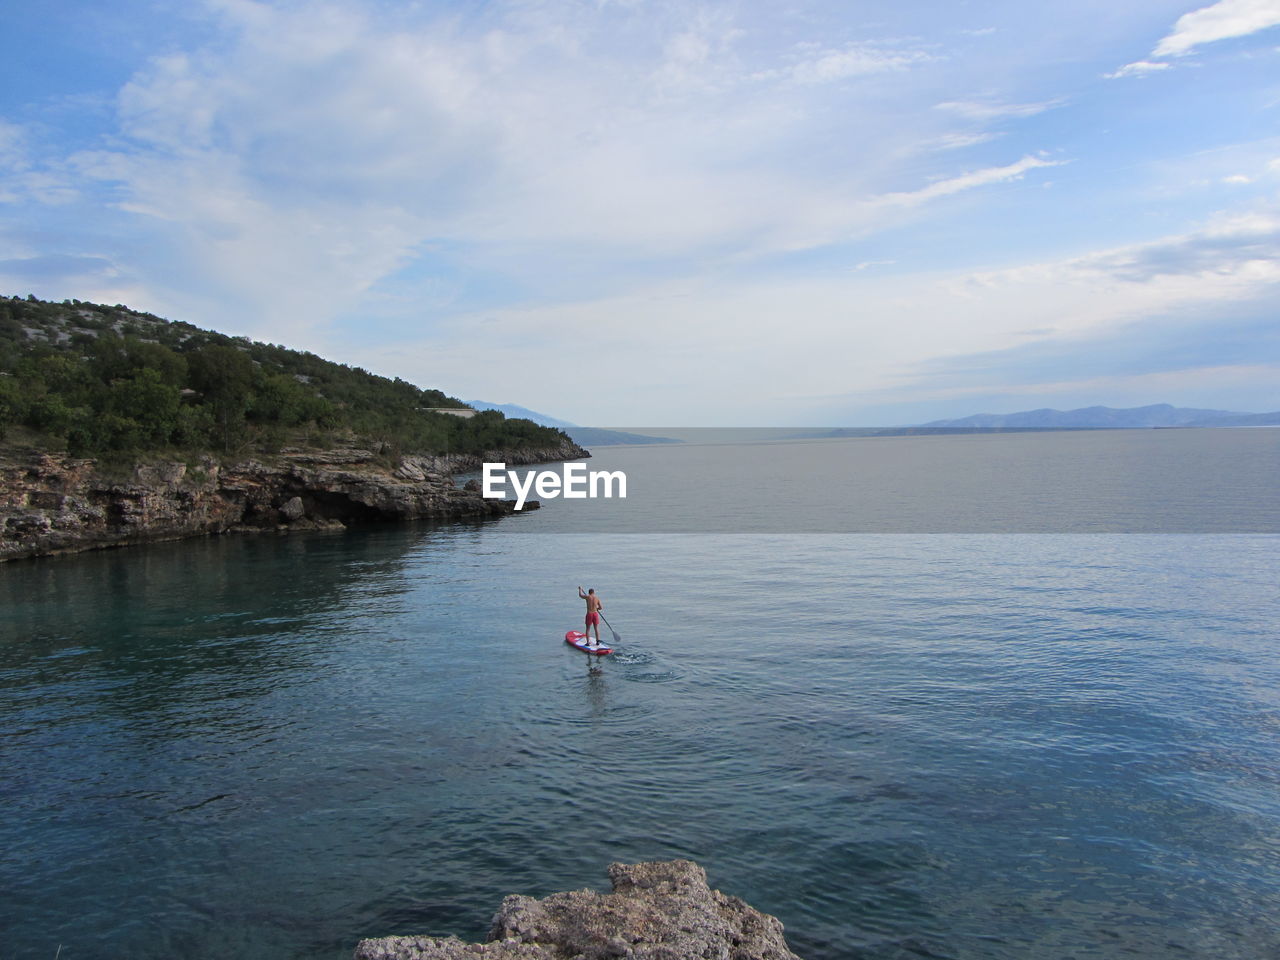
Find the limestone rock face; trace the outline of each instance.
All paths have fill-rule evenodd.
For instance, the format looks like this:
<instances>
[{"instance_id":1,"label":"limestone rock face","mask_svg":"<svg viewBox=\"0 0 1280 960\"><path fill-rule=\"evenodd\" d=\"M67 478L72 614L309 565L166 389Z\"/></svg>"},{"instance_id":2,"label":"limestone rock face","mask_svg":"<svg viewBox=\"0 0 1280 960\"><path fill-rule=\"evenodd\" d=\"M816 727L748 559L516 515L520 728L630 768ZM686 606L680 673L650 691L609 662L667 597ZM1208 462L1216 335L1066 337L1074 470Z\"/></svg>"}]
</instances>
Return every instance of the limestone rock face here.
<instances>
[{"instance_id":1,"label":"limestone rock face","mask_svg":"<svg viewBox=\"0 0 1280 960\"><path fill-rule=\"evenodd\" d=\"M280 506L280 513L282 520L288 522L300 520L305 516L305 506L300 496L295 496Z\"/></svg>"},{"instance_id":2,"label":"limestone rock face","mask_svg":"<svg viewBox=\"0 0 1280 960\"><path fill-rule=\"evenodd\" d=\"M608 868L614 891L604 894L586 890L554 894L540 901L516 894L506 897L494 919L486 944L466 943L456 938L394 937L361 941L355 952L355 960L610 960L799 960L786 945L780 920L752 908L741 900L709 888L704 870L689 860L628 864L614 863Z\"/></svg>"},{"instance_id":3,"label":"limestone rock face","mask_svg":"<svg viewBox=\"0 0 1280 960\"><path fill-rule=\"evenodd\" d=\"M518 464L590 456L572 443L556 449L487 452L483 457L404 457L391 466L369 450L293 451L228 464L205 456L197 464L163 461L140 463L125 475L105 475L95 461L40 453L0 461L0 561L142 542L238 531L340 528L358 522L416 519L450 520L504 516L513 512L513 502L484 499L478 491L457 489L450 474L489 460ZM528 501L523 510L538 507L537 501Z\"/></svg>"}]
</instances>

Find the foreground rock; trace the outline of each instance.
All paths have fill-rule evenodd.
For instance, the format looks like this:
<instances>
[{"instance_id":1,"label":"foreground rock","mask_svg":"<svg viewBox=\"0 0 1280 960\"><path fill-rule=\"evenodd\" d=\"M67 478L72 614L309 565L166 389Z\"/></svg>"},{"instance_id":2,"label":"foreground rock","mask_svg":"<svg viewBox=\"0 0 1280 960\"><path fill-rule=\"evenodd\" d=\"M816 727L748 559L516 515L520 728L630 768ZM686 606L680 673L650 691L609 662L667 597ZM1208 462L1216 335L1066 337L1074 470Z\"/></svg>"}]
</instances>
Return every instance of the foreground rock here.
<instances>
[{"instance_id":1,"label":"foreground rock","mask_svg":"<svg viewBox=\"0 0 1280 960\"><path fill-rule=\"evenodd\" d=\"M493 452L485 457L402 457L392 463L368 450L349 448L317 452L297 451L227 464L205 456L196 464L162 461L139 464L123 475L106 474L93 460L41 454L0 462L0 561L135 543L248 530L335 529L361 522L416 519L449 520L503 516L514 511L512 502L484 499L477 491L456 488L450 473L470 468L485 459L504 460L509 464L532 463L589 456L583 449L568 444L559 448Z\"/></svg>"},{"instance_id":2,"label":"foreground rock","mask_svg":"<svg viewBox=\"0 0 1280 960\"><path fill-rule=\"evenodd\" d=\"M567 960L687 960L799 960L784 943L782 922L753 908L740 899L710 889L703 869L691 861L677 860L629 865L616 863L608 868L614 891L608 895L586 890L554 894L540 901L516 894L505 898L484 944L466 943L456 938L394 937L361 941L355 952L355 960Z\"/></svg>"}]
</instances>

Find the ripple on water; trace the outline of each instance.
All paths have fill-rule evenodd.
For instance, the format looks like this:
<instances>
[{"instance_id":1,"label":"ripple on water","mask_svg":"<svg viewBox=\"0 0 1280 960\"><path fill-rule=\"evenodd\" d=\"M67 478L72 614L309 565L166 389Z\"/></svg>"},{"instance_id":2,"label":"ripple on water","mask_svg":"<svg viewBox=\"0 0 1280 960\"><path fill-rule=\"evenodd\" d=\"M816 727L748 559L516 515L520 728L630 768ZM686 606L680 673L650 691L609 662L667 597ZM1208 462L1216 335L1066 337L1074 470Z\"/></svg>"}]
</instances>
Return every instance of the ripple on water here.
<instances>
[{"instance_id":1,"label":"ripple on water","mask_svg":"<svg viewBox=\"0 0 1280 960\"><path fill-rule=\"evenodd\" d=\"M628 651L626 652L619 652L612 655L612 662L627 665L640 665L651 664L657 662L657 657L651 653L640 651Z\"/></svg>"},{"instance_id":2,"label":"ripple on water","mask_svg":"<svg viewBox=\"0 0 1280 960\"><path fill-rule=\"evenodd\" d=\"M642 650L628 650L613 655L613 662L624 668L620 672L622 679L636 683L668 683L681 679L685 676L684 672L674 669L662 669L646 670L641 668L663 665L660 657L653 652Z\"/></svg>"},{"instance_id":3,"label":"ripple on water","mask_svg":"<svg viewBox=\"0 0 1280 960\"><path fill-rule=\"evenodd\" d=\"M633 726L652 717L655 711L654 704L645 701L626 703L606 702L601 696L593 705L589 700L587 704L567 698L552 698L537 702L526 702L514 718L514 725L519 736L536 735L549 731L559 732L564 728L622 727ZM592 681L599 681L600 677L594 676L588 679L588 687Z\"/></svg>"},{"instance_id":4,"label":"ripple on water","mask_svg":"<svg viewBox=\"0 0 1280 960\"><path fill-rule=\"evenodd\" d=\"M666 671L636 672L627 672L623 674L623 679L631 682L642 683L669 683L680 679L683 675L677 671L668 670Z\"/></svg>"}]
</instances>

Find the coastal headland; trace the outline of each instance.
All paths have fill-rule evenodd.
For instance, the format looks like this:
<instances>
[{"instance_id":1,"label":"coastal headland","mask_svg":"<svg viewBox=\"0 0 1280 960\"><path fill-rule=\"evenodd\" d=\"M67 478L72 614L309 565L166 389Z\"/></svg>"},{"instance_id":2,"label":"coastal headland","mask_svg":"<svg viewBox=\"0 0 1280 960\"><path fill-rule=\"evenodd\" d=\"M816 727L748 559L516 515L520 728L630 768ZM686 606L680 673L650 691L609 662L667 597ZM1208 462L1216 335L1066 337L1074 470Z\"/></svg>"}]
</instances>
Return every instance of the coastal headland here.
<instances>
[{"instance_id":1,"label":"coastal headland","mask_svg":"<svg viewBox=\"0 0 1280 960\"><path fill-rule=\"evenodd\" d=\"M589 457L589 453L560 431L490 411L477 411L445 393L289 348L226 335L128 308L70 300L50 302L0 296L0 561L229 532L334 529L372 521L481 519L514 513L515 503L483 498L478 488L459 488L452 476L492 460L526 465Z\"/></svg>"},{"instance_id":2,"label":"coastal headland","mask_svg":"<svg viewBox=\"0 0 1280 960\"><path fill-rule=\"evenodd\" d=\"M557 893L540 900L520 895L506 896L494 918L485 944L466 943L455 937L403 936L364 940L356 948L353 960L470 960L477 957L504 960L674 960L697 957L712 960L800 960L787 946L780 920L758 911L738 898L710 889L704 869L688 859L631 864L613 863L608 869L613 891L605 894L587 890Z\"/></svg>"},{"instance_id":3,"label":"coastal headland","mask_svg":"<svg viewBox=\"0 0 1280 960\"><path fill-rule=\"evenodd\" d=\"M191 462L149 457L126 467L102 465L98 460L49 452L9 453L0 461L0 561L224 533L336 529L359 523L406 520L446 521L500 517L514 512L514 501L484 499L478 489L457 487L452 474L476 469L488 458L523 465L589 457L589 452L566 440L561 445L447 455L406 455L391 459L355 445L325 450L289 450L234 459L203 455ZM537 508L532 500L523 509Z\"/></svg>"}]
</instances>

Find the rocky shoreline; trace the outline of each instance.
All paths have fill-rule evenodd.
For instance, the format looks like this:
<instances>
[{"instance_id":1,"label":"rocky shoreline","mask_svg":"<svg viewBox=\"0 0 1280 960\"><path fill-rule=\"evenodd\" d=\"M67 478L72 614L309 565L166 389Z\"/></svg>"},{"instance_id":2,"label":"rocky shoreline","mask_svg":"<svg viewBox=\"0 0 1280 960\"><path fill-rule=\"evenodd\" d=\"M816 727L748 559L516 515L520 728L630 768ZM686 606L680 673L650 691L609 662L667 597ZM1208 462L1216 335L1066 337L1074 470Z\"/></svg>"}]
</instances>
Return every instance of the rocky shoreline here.
<instances>
[{"instance_id":1,"label":"rocky shoreline","mask_svg":"<svg viewBox=\"0 0 1280 960\"><path fill-rule=\"evenodd\" d=\"M689 860L630 864L613 863L608 868L613 890L607 895L587 890L554 894L541 900L519 895L506 896L495 917L486 943L467 943L454 937L401 936L361 941L354 952L354 960L645 960L800 960L787 948L780 920L756 910L740 899L709 888L704 869Z\"/></svg>"},{"instance_id":2,"label":"rocky shoreline","mask_svg":"<svg viewBox=\"0 0 1280 960\"><path fill-rule=\"evenodd\" d=\"M372 451L353 446L323 451L285 450L279 453L226 462L206 455L193 463L165 460L142 461L123 474L104 471L97 461L39 452L0 459L0 561L232 532L335 529L366 522L425 519L443 521L505 516L513 512L514 502L484 499L477 490L457 488L452 474L477 469L485 461L505 461L509 466L585 458L591 454L568 441L557 447L486 452L482 455L402 456L392 464ZM523 509L538 507L532 500Z\"/></svg>"}]
</instances>

